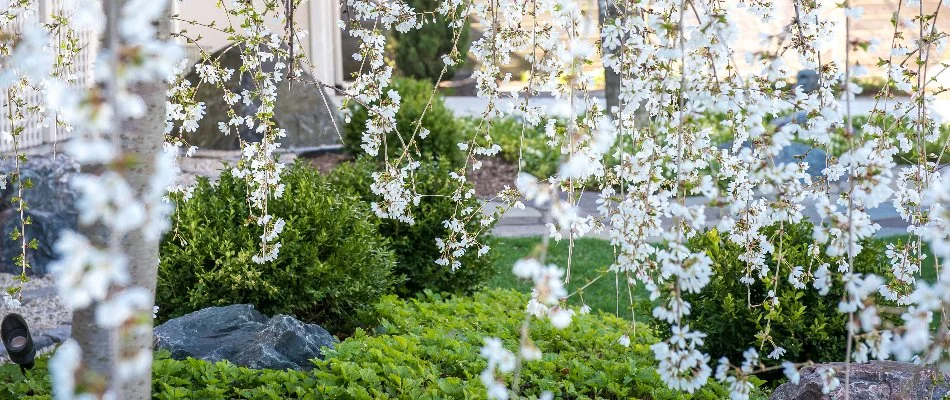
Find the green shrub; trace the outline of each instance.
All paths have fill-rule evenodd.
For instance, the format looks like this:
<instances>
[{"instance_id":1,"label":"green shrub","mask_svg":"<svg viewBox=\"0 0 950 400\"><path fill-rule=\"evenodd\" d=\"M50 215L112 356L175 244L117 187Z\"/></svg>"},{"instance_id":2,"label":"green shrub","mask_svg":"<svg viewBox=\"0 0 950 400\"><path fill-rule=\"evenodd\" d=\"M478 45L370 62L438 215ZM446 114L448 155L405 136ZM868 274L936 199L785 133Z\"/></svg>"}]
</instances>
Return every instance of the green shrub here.
<instances>
[{"instance_id":1,"label":"green shrub","mask_svg":"<svg viewBox=\"0 0 950 400\"><path fill-rule=\"evenodd\" d=\"M520 121L513 118L501 118L485 121L471 117L460 119L466 133L465 138L478 137L481 145L487 146L488 142L483 139L485 126L479 127L483 122L489 124L488 133L493 143L498 145L501 149L498 156L510 163L516 165L521 162L523 171L540 178L546 178L556 172L560 161L560 149L549 146L544 126L526 126ZM563 123L559 122L556 128L562 131L565 129Z\"/></svg>"},{"instance_id":2,"label":"green shrub","mask_svg":"<svg viewBox=\"0 0 950 400\"><path fill-rule=\"evenodd\" d=\"M784 261L777 275L779 280L778 305L772 306L767 300L767 291L773 288L772 280L775 275L776 255L767 261L771 272L767 278L757 280L755 284L747 286L738 280L745 275L746 263L738 259L743 250L714 230L692 237L688 246L695 251L703 250L713 261L713 278L701 293L683 296L693 305L687 322L692 328L706 333L705 350L713 357L727 356L732 362L741 362L743 351L750 347L757 348L764 361L768 361L765 357L773 348L767 341L763 348L758 333L765 330L769 312L773 316L768 336L787 351L783 359L796 362L812 361L817 362L839 361L844 357L847 333L845 323L847 316L836 311L843 294L843 284L839 281L834 283L826 296L820 296L810 283L807 288L800 290L794 289L787 280L792 267L801 266L807 271L816 269L823 263L829 263L833 273L837 270L837 261L822 254L816 258L807 251L812 242L811 225L805 222L798 224L785 224L781 247ZM854 260L854 271L882 273L886 262L882 242L871 240L863 243L864 249ZM778 253L779 243L776 226L765 232ZM765 377L779 379L780 372ZM748 307L749 300L754 307Z\"/></svg>"},{"instance_id":3,"label":"green shrub","mask_svg":"<svg viewBox=\"0 0 950 400\"><path fill-rule=\"evenodd\" d=\"M190 359L182 361L170 360L167 352L159 352L153 364L153 398L162 400L181 399L438 399L486 399L486 392L478 377L487 364L479 354L485 337L499 337L510 351L516 351L527 296L511 291L490 291L443 301L431 293L417 300L400 300L393 296L385 296L379 305L379 313L383 318L382 333L373 336L361 330L329 351L325 360L317 361L314 371L249 370L226 362L212 363ZM607 314L575 316L573 323L564 330L554 329L549 322L536 320L531 323L531 338L542 351L542 359L524 363L519 394L526 399L535 399L544 391L552 391L556 399L722 399L728 397L726 388L713 382L693 394L681 393L667 388L655 371L652 351L648 347L657 340L647 326L638 326L634 335L629 322ZM49 382L46 374L46 358L40 358L36 368L24 379L16 366L0 365L0 398L49 398ZM623 347L616 342L623 333L631 333L631 347ZM756 390L753 399L764 399L764 395Z\"/></svg>"},{"instance_id":4,"label":"green shrub","mask_svg":"<svg viewBox=\"0 0 950 400\"><path fill-rule=\"evenodd\" d=\"M427 82L403 78L394 78L391 87L401 96L401 104L396 116L396 130L387 135L385 148L380 148L380 158L386 150L390 157L398 157L402 154L404 143L408 143L416 128L416 123L431 98L431 104L422 119L422 127L429 130L428 136L421 140L417 134L413 146L410 150L415 154L425 157L434 157L448 160L455 166L461 166L467 156L457 145L462 139L456 120L450 109L446 108L442 99L438 94L433 96L433 85ZM366 125L369 115L367 109L358 103L352 103L349 108L350 119L344 128L344 146L350 154L358 155L366 153L362 147L362 136L366 129Z\"/></svg>"},{"instance_id":5,"label":"green shrub","mask_svg":"<svg viewBox=\"0 0 950 400\"><path fill-rule=\"evenodd\" d=\"M520 162L523 171L540 178L546 178L557 172L562 156L560 146L552 147L546 134L544 125L534 126L526 126L517 119L509 117L487 120L471 117L459 118L459 123L463 129L465 138L477 137L479 145L486 146L497 144L501 149L499 155L503 160L516 165ZM713 128L713 144L724 143L732 139L732 130L723 124L725 114L713 114L709 113L689 120L689 123L699 128ZM565 141L567 126L567 119L558 119L555 124L556 136ZM618 160L613 150L605 154L605 164L609 167L617 165ZM638 150L629 140L624 145L627 153L634 153ZM486 130L491 139L490 143L483 137ZM614 147L619 146L619 141Z\"/></svg>"},{"instance_id":6,"label":"green shrub","mask_svg":"<svg viewBox=\"0 0 950 400\"><path fill-rule=\"evenodd\" d=\"M870 122L874 126L884 129L892 143L896 145L896 137L899 132L915 144L906 152L899 152L895 157L895 161L899 164L916 164L921 150L916 145L916 129L914 125L915 119L910 117L899 118L877 115L856 115L852 117L852 124L853 130L859 137L857 143L873 139L871 135L864 132L864 126ZM728 115L722 114L707 113L687 121L699 128L712 128L712 144L718 145L733 141L734 129L729 125L725 125ZM950 163L950 151L944 151L943 147L950 137L950 124L944 124L939 127L939 137L934 141L927 142L924 149L925 155L928 161L940 164ZM848 142L843 127L837 127L830 132L831 140L829 147L830 155L839 156L848 150ZM763 120L763 124L770 124L774 117L769 115ZM817 146L818 149L824 150L824 146ZM766 129L775 129L767 125Z\"/></svg>"},{"instance_id":7,"label":"green shrub","mask_svg":"<svg viewBox=\"0 0 950 400\"><path fill-rule=\"evenodd\" d=\"M478 199L473 196L457 204L450 197L459 184L448 176L453 169L446 160L436 161L424 160L414 176L415 189L424 196L418 205L410 208L416 222L411 225L391 219L385 219L379 222L379 231L390 240L390 247L395 253L397 261L394 273L406 279L396 286L396 293L405 296L410 296L425 289L456 294L469 294L481 287L490 279L494 271L492 251L478 258L476 249L471 249L459 259L461 267L453 271L450 267L436 264L435 260L440 258L440 250L436 243L436 238L446 238L451 231L442 222L451 218L456 209L471 207L477 210L480 206ZM375 166L371 159L364 157L355 162L339 166L330 174L329 179L335 187L351 191L367 202L377 201L378 197L371 192L370 187ZM468 232L482 232L475 238L479 242L491 247L494 241L489 235L493 225L481 226L477 219L471 219L464 224Z\"/></svg>"},{"instance_id":8,"label":"green shrub","mask_svg":"<svg viewBox=\"0 0 950 400\"><path fill-rule=\"evenodd\" d=\"M426 17L429 23L424 23L420 29L414 29L404 33L396 31L393 32L395 50L394 59L398 71L404 76L427 81L431 83L438 83L441 71L446 67L446 72L441 78L445 80L451 79L460 65L446 66L443 60L443 56L452 53L456 31L440 13L435 16ZM470 29L467 23L461 30L456 48L460 54L456 59L464 63L468 50ZM441 5L441 1L435 0L408 0L407 4L418 12L433 12Z\"/></svg>"},{"instance_id":9,"label":"green shrub","mask_svg":"<svg viewBox=\"0 0 950 400\"><path fill-rule=\"evenodd\" d=\"M224 171L217 185L200 178L191 200L180 201L173 219L174 229L166 235L161 245L161 261L158 274L157 303L160 307L159 319L164 320L206 307L248 302L267 314L290 313L306 321L320 323L332 332L349 331L357 325L382 294L388 293L394 282L391 272L394 265L394 258L367 205L351 195L341 193L328 186L313 168L297 162L280 178L286 186L282 198L269 200L268 211L287 222L279 237L282 247L276 260L262 264L251 261L260 244L260 228L248 218L251 213L246 200L247 189L243 179L235 178L229 170Z\"/></svg>"}]
</instances>

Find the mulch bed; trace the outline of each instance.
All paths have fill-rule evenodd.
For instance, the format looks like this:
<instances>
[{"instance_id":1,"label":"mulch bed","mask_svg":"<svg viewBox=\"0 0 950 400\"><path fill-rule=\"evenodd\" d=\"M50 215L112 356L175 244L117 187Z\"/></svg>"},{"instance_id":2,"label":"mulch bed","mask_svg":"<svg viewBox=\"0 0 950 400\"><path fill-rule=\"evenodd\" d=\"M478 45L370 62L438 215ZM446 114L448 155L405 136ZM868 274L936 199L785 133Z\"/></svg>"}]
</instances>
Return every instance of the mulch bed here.
<instances>
[{"instance_id":1,"label":"mulch bed","mask_svg":"<svg viewBox=\"0 0 950 400\"><path fill-rule=\"evenodd\" d=\"M493 198L497 194L506 186L513 187L516 179L518 171L517 166L497 157L489 157L481 161L482 165L480 169L475 171L467 170L467 179L475 184L476 195L480 198L485 199Z\"/></svg>"},{"instance_id":2,"label":"mulch bed","mask_svg":"<svg viewBox=\"0 0 950 400\"><path fill-rule=\"evenodd\" d=\"M495 157L491 157L483 160L481 169L467 172L468 181L475 184L476 195L483 199L489 199L493 197L507 185L513 187L517 174L517 166ZM352 156L346 153L327 152L304 156L309 162L323 174L328 173L333 170L336 166L353 160Z\"/></svg>"},{"instance_id":3,"label":"mulch bed","mask_svg":"<svg viewBox=\"0 0 950 400\"><path fill-rule=\"evenodd\" d=\"M336 166L345 162L349 162L354 159L350 154L346 153L325 152L323 153L312 155L307 155L306 158L312 165L315 168L322 174L326 174L333 170Z\"/></svg>"}]
</instances>

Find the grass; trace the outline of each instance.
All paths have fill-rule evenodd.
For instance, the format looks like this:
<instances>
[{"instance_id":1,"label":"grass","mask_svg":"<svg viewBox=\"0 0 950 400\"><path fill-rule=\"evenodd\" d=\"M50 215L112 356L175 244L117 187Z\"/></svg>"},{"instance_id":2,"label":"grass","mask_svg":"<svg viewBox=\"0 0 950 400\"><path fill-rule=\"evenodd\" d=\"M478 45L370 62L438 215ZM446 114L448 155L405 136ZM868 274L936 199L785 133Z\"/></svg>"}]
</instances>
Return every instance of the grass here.
<instances>
[{"instance_id":1,"label":"grass","mask_svg":"<svg viewBox=\"0 0 950 400\"><path fill-rule=\"evenodd\" d=\"M925 259L921 262L921 273L920 277L925 281L931 283L936 282L936 271L935 262L936 260L928 244L925 241L922 247L922 253L927 255ZM910 239L910 235L904 234L882 238L881 240L886 243L907 243ZM940 267L944 267L943 262Z\"/></svg>"},{"instance_id":2,"label":"grass","mask_svg":"<svg viewBox=\"0 0 950 400\"><path fill-rule=\"evenodd\" d=\"M565 285L571 296L567 302L572 306L578 307L586 303L594 312L600 311L618 314L618 309L625 313L629 308L630 303L625 284L621 281L620 286L619 309L616 275L606 269L615 261L612 247L608 241L588 238L576 239L571 267L571 281ZM496 253L495 269L496 273L487 286L494 288L514 289L523 292L528 292L531 288L530 282L519 279L512 274L512 267L516 261L538 251L541 241L539 237L526 237L522 238L500 238L494 249ZM562 268L567 268L568 240L563 240L559 243L552 241L545 262L554 264ZM648 293L640 286L632 293L635 303L636 321L649 321ZM586 285L592 280L601 277L581 291L577 290Z\"/></svg>"},{"instance_id":3,"label":"grass","mask_svg":"<svg viewBox=\"0 0 950 400\"><path fill-rule=\"evenodd\" d=\"M606 240L583 238L575 241L571 270L571 280L566 286L571 296L568 301L570 305L578 307L586 303L592 310L618 314L618 310L627 310L630 302L622 281L618 307L618 293L614 274L606 271L614 260L613 248ZM521 238L499 238L497 244L493 250L496 254L495 268L496 273L487 286L494 288L514 289L523 292L528 292L531 288L530 282L518 279L512 273L512 267L516 261L538 251L541 240L537 237L523 237ZM567 239L560 242L552 241L545 261L563 268L567 267L568 245ZM633 295L637 321L646 322L650 320L648 294L642 286L638 286ZM936 281L935 259L925 243L923 251L929 255L922 263L922 279L932 283ZM898 235L880 239L887 243L907 242L909 235ZM577 291L599 275L599 279L582 290Z\"/></svg>"}]
</instances>

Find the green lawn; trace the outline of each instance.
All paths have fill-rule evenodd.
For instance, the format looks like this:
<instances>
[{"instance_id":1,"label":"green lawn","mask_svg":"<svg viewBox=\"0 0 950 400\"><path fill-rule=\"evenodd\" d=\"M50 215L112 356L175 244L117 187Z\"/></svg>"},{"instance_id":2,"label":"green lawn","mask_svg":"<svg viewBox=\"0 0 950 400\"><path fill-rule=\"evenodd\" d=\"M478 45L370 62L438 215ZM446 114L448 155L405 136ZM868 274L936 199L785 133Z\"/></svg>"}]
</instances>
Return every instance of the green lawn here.
<instances>
[{"instance_id":1,"label":"green lawn","mask_svg":"<svg viewBox=\"0 0 950 400\"><path fill-rule=\"evenodd\" d=\"M607 241L598 239L585 238L576 240L571 268L571 280L567 285L568 292L573 294L568 301L571 306L578 307L586 302L594 311L603 311L617 314L618 308L618 293L614 274L606 271L614 259L613 249ZM537 250L540 243L540 237L525 237L523 238L498 238L498 243L493 250L496 255L495 268L497 272L487 286L494 288L509 288L524 292L530 291L531 283L517 278L511 272L513 264L519 259L528 256ZM568 240L563 240L559 243L552 241L546 262L555 264L563 269L567 267ZM650 320L648 295L642 287L638 287L633 293L637 321L646 321ZM922 264L922 278L929 282L935 282L934 258L931 254ZM625 314L629 308L629 297L622 280L620 286L619 309ZM880 239L888 243L908 240L908 235L900 235ZM600 278L577 294L573 293L599 275ZM929 248L925 244L924 251L929 253Z\"/></svg>"},{"instance_id":2,"label":"green lawn","mask_svg":"<svg viewBox=\"0 0 950 400\"><path fill-rule=\"evenodd\" d=\"M575 241L574 254L571 266L571 281L566 285L568 292L573 294L597 277L601 277L578 293L571 296L568 302L572 307L579 307L585 303L595 312L599 310L616 314L618 309L617 283L615 274L606 271L614 259L613 249L607 240L583 238ZM512 267L517 260L525 257L536 251L541 241L539 237L526 237L522 238L499 238L497 244L493 250L496 254L496 274L489 283L490 288L509 288L528 293L531 288L530 282L517 279L512 273ZM568 242L566 239L558 243L551 241L551 245L545 263L552 263L564 269L567 267ZM649 313L648 294L641 286L632 294L636 305L636 320L645 321L650 319ZM630 302L625 283L620 278L619 309L624 317L629 317L628 311Z\"/></svg>"},{"instance_id":3,"label":"green lawn","mask_svg":"<svg viewBox=\"0 0 950 400\"><path fill-rule=\"evenodd\" d=\"M921 277L926 281L932 283L936 281L935 259L930 249L929 245L924 242L922 250L928 256L921 262ZM905 234L901 235L897 235L880 239L886 243L895 243L900 242L905 243L909 240L910 235ZM944 267L943 262L940 267Z\"/></svg>"}]
</instances>

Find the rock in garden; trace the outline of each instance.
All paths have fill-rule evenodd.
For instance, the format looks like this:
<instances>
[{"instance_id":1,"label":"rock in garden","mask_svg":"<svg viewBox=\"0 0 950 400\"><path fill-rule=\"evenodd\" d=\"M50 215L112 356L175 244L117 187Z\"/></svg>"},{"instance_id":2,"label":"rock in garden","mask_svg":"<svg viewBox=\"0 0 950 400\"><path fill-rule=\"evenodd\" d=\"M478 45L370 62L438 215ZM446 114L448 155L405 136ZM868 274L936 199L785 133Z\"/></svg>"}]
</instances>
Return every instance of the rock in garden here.
<instances>
[{"instance_id":1,"label":"rock in garden","mask_svg":"<svg viewBox=\"0 0 950 400\"><path fill-rule=\"evenodd\" d=\"M41 276L48 272L48 264L57 258L52 246L63 229L76 229L78 212L75 206L76 194L68 183L70 176L78 171L78 164L63 154L56 155L31 155L20 167L21 181L31 180L32 188L24 186L23 197L27 204L26 216L32 221L24 229L26 241L37 240L38 249L27 249L27 260L31 267L26 273ZM10 200L18 196L19 186L12 176L15 170L15 166L11 159L0 166L0 172L6 181L6 185L0 192L0 226L2 233L0 240L0 272L19 274L22 270L14 261L16 256L21 254L21 242L12 240L11 233L20 229L20 216L17 203Z\"/></svg>"},{"instance_id":2,"label":"rock in garden","mask_svg":"<svg viewBox=\"0 0 950 400\"><path fill-rule=\"evenodd\" d=\"M940 373L939 369L922 367L917 365L892 361L876 361L864 364L852 364L850 378L850 400L876 400L880 399L903 400L943 399L950 391L950 375ZM845 380L844 373L845 367L844 363L830 363L806 367L800 370L801 378L799 384L786 383L779 386L773 393L769 400L836 400L845 398L844 389ZM833 367L837 372L837 376L841 383L839 387L827 394L822 393L821 378L817 372L819 367Z\"/></svg>"},{"instance_id":3,"label":"rock in garden","mask_svg":"<svg viewBox=\"0 0 950 400\"><path fill-rule=\"evenodd\" d=\"M210 307L167 321L154 329L155 347L170 350L172 358L181 359L189 357L210 361L227 360L235 364L254 369L307 369L313 369L311 359L323 357L321 348L332 348L338 340L320 326L304 323L289 316L279 315L269 318L246 303L221 307Z\"/></svg>"},{"instance_id":4,"label":"rock in garden","mask_svg":"<svg viewBox=\"0 0 950 400\"><path fill-rule=\"evenodd\" d=\"M300 75L290 86L286 78L277 84L277 97L274 113L275 127L286 129L286 136L279 141L283 149L303 149L340 144L336 125L343 122L334 114L337 108L319 85L303 68L297 68L294 72ZM221 88L207 83L201 83L198 73L193 69L186 77L197 90L195 100L205 104L205 114L196 131L184 134L188 143L202 149L221 150L236 150L240 149L238 136L246 141L261 141L262 135L245 124L239 125L237 134L232 129L231 134L225 135L218 129L218 123L229 121L228 111L232 108L238 117L255 115L260 106L259 102L245 103L241 100L230 106L226 103ZM219 61L222 68L229 68L235 71L224 84L230 91L239 95L245 90L254 91L255 83L249 73L240 74L242 45L229 46L210 55L211 59ZM275 61L271 60L262 64L262 70L269 72L274 70ZM287 73L286 67L282 72Z\"/></svg>"}]
</instances>

